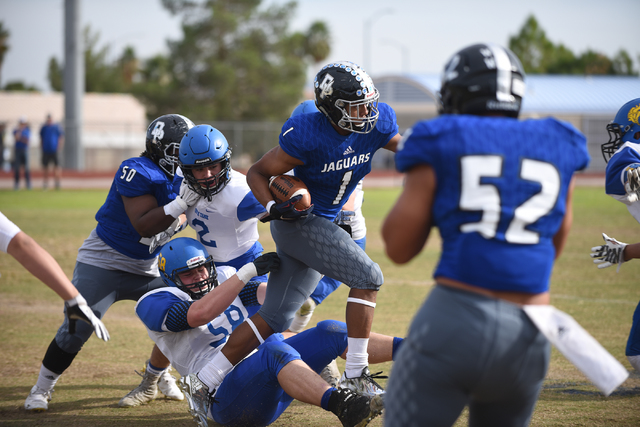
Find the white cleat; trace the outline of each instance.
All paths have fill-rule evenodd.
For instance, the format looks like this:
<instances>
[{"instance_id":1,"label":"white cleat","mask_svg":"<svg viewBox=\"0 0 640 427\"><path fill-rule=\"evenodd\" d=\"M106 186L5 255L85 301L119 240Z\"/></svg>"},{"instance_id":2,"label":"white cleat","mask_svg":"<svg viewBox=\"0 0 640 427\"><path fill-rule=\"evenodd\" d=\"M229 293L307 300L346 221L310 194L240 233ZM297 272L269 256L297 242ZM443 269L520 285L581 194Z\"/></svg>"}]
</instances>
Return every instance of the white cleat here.
<instances>
[{"instance_id":1,"label":"white cleat","mask_svg":"<svg viewBox=\"0 0 640 427\"><path fill-rule=\"evenodd\" d=\"M158 389L169 399L180 401L184 400L184 395L176 383L176 378L170 374L171 366L161 374L157 383Z\"/></svg>"},{"instance_id":2,"label":"white cleat","mask_svg":"<svg viewBox=\"0 0 640 427\"><path fill-rule=\"evenodd\" d=\"M52 390L47 391L40 388L36 385L34 385L25 401L24 406L26 410L34 412L40 412L48 410L48 403L51 399Z\"/></svg>"}]
</instances>

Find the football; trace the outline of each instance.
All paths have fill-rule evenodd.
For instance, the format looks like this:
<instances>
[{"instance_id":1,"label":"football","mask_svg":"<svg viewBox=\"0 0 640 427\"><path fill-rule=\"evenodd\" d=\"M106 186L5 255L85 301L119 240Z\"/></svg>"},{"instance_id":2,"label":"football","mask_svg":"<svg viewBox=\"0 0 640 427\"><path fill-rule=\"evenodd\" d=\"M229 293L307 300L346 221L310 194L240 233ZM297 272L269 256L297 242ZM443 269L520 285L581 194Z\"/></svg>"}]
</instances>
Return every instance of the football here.
<instances>
[{"instance_id":1,"label":"football","mask_svg":"<svg viewBox=\"0 0 640 427\"><path fill-rule=\"evenodd\" d=\"M306 186L303 181L296 177L291 175L280 175L271 178L269 186L270 191L277 204L282 203L298 195L302 195L302 199L295 204L295 209L302 210L309 208L311 205L311 196Z\"/></svg>"}]
</instances>

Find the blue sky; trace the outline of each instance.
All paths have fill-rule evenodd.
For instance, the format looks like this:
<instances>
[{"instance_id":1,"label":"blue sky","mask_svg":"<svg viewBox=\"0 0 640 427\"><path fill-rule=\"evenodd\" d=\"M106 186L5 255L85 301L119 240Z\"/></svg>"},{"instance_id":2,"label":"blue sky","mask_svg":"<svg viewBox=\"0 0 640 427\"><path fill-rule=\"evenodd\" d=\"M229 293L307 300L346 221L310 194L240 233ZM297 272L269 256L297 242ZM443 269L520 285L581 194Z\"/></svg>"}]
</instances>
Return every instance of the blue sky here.
<instances>
[{"instance_id":1,"label":"blue sky","mask_svg":"<svg viewBox=\"0 0 640 427\"><path fill-rule=\"evenodd\" d=\"M507 45L509 37L517 33L529 15L534 15L553 43L562 43L577 54L590 49L612 56L623 47L631 54L637 69L640 50L637 19L640 15L640 0L538 0L534 1L506 0L450 0L446 1L420 0L397 0L393 2L378 0L357 1L345 0L300 0L290 28L303 31L315 20L323 20L329 25L333 39L331 56L325 61L351 60L364 66L372 76L405 72L416 73L438 73L452 53L465 46L479 42L491 42ZM52 55L63 60L64 22L64 0L0 0L0 19L10 32L10 49L5 57L0 84L13 80L21 80L47 91L47 64ZM100 45L109 44L114 59L126 45L133 45L139 57L147 58L159 53L166 53L166 40L181 37L180 22L163 8L159 0L80 0L82 21L100 33ZM264 4L285 4L283 0L264 0ZM312 68L308 71L310 80L317 70ZM371 42L364 43L365 34Z\"/></svg>"}]
</instances>

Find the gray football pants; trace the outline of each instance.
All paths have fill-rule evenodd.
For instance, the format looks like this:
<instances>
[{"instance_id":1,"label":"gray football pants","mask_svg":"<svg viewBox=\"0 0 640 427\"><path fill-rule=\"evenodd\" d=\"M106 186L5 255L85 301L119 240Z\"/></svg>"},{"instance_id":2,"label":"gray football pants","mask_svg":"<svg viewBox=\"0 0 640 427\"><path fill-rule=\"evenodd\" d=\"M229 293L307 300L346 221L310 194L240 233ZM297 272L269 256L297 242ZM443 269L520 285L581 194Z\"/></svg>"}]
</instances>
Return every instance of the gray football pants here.
<instances>
[{"instance_id":1,"label":"gray football pants","mask_svg":"<svg viewBox=\"0 0 640 427\"><path fill-rule=\"evenodd\" d=\"M400 348L391 372L385 399L385 426L421 427L428 426L452 426L465 406L469 405L469 426L528 426L549 364L550 344L519 306L505 301L438 285L432 291L412 322L408 336Z\"/></svg>"},{"instance_id":2,"label":"gray football pants","mask_svg":"<svg viewBox=\"0 0 640 427\"><path fill-rule=\"evenodd\" d=\"M348 233L332 222L322 217L311 214L305 219L291 222L279 220L271 221L270 225L272 237L276 245L281 262L279 271L270 273L265 301L258 313L275 332L282 332L290 326L295 313L314 290L323 274L344 283L351 288L378 290L383 282L383 276L378 264L373 262L364 251L353 240Z\"/></svg>"},{"instance_id":3,"label":"gray football pants","mask_svg":"<svg viewBox=\"0 0 640 427\"><path fill-rule=\"evenodd\" d=\"M74 270L72 282L85 299L90 307L99 318L103 317L110 306L118 301L125 300L136 301L148 291L165 286L161 278L134 274L122 271L104 269L79 262L77 262ZM93 327L85 322L76 321L76 332L72 336L68 331L68 320L66 316L57 333L55 339L58 347L68 353L78 353L83 345L90 337L94 331Z\"/></svg>"}]
</instances>

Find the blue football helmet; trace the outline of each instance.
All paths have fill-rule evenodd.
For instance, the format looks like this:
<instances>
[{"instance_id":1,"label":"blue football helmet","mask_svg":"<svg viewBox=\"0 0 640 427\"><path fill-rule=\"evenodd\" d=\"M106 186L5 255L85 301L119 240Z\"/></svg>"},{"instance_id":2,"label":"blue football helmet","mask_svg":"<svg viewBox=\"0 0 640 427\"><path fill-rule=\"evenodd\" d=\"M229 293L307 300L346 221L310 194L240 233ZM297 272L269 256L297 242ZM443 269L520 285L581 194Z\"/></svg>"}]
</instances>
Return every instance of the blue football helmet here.
<instances>
[{"instance_id":1,"label":"blue football helmet","mask_svg":"<svg viewBox=\"0 0 640 427\"><path fill-rule=\"evenodd\" d=\"M167 242L162 248L158 256L158 266L162 279L166 285L175 287L189 294L193 300L197 300L201 298L218 285L217 277L217 273L212 256L209 255L205 247L195 239L187 237L180 237ZM204 265L209 274L208 278L199 282L187 285L183 284L179 274Z\"/></svg>"},{"instance_id":2,"label":"blue football helmet","mask_svg":"<svg viewBox=\"0 0 640 427\"><path fill-rule=\"evenodd\" d=\"M628 102L621 107L617 113L613 121L606 125L609 136L609 141L601 145L601 150L606 163L613 155L625 142L640 143L640 98L636 98Z\"/></svg>"},{"instance_id":3,"label":"blue football helmet","mask_svg":"<svg viewBox=\"0 0 640 427\"><path fill-rule=\"evenodd\" d=\"M212 201L212 196L220 192L229 181L231 168L230 162L231 150L225 137L221 132L209 125L198 125L188 131L180 143L179 164L190 188L199 194L206 197L208 201ZM192 170L221 164L221 170L213 176L202 179L196 179Z\"/></svg>"},{"instance_id":4,"label":"blue football helmet","mask_svg":"<svg viewBox=\"0 0 640 427\"><path fill-rule=\"evenodd\" d=\"M178 158L177 159L178 147L181 140L188 130L194 127L194 123L189 119L181 115L175 114L168 114L156 118L149 126L147 130L145 145L146 151L142 154L147 156L163 170L169 176L173 177L177 166Z\"/></svg>"},{"instance_id":5,"label":"blue football helmet","mask_svg":"<svg viewBox=\"0 0 640 427\"><path fill-rule=\"evenodd\" d=\"M317 112L319 111L316 105L314 100L306 100L301 103L292 111L291 116L292 117L301 114L305 114Z\"/></svg>"},{"instance_id":6,"label":"blue football helmet","mask_svg":"<svg viewBox=\"0 0 640 427\"><path fill-rule=\"evenodd\" d=\"M354 62L342 61L325 65L317 74L314 81L314 88L317 108L334 124L340 128L355 133L367 134L373 130L379 117L378 103L379 93L369 75ZM367 114L360 117L360 109L363 105L367 107Z\"/></svg>"}]
</instances>

